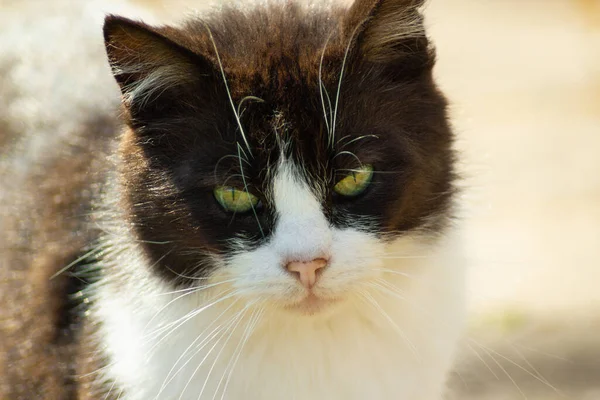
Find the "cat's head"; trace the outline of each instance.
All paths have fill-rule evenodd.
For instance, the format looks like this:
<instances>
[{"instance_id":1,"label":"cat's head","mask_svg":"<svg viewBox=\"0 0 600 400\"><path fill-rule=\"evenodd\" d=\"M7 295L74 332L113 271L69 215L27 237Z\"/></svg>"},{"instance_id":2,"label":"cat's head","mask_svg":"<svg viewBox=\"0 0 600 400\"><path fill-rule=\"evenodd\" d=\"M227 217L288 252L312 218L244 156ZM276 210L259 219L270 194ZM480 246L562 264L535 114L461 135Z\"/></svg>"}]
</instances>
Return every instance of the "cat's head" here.
<instances>
[{"instance_id":1,"label":"cat's head","mask_svg":"<svg viewBox=\"0 0 600 400\"><path fill-rule=\"evenodd\" d=\"M452 135L447 123L446 102L432 81L433 51L424 33L419 0L359 0L349 9L296 6L283 2L252 10L226 9L207 19L193 19L179 27L154 27L113 16L107 18L104 30L110 64L122 92L128 126L121 143L121 175L124 193L123 207L156 275L175 284L198 284L197 278L214 277L214 283L224 282L241 297L309 311L329 300L344 299L368 281L384 274L390 243L417 235L427 241L443 230L451 211L453 170Z\"/></svg>"}]
</instances>

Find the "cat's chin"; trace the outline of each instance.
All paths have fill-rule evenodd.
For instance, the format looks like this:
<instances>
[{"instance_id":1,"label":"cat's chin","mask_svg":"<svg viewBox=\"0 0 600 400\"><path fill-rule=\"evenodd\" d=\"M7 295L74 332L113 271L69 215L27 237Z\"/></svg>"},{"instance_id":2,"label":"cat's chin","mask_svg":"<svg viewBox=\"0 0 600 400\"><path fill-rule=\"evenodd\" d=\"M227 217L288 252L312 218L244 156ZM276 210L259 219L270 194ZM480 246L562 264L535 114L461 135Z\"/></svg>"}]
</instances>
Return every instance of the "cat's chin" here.
<instances>
[{"instance_id":1,"label":"cat's chin","mask_svg":"<svg viewBox=\"0 0 600 400\"><path fill-rule=\"evenodd\" d=\"M341 301L341 299L335 298L326 298L318 296L313 293L309 293L302 299L296 302L287 304L283 307L286 311L307 316L320 315L333 312L336 307Z\"/></svg>"}]
</instances>

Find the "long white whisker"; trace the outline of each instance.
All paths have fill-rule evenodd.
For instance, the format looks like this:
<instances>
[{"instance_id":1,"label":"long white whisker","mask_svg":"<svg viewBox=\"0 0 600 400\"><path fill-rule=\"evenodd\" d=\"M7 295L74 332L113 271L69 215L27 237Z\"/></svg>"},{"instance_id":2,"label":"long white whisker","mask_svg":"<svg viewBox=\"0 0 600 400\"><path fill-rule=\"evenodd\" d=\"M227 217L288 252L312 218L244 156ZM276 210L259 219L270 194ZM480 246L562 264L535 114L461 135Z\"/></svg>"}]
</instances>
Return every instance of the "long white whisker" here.
<instances>
[{"instance_id":1,"label":"long white whisker","mask_svg":"<svg viewBox=\"0 0 600 400\"><path fill-rule=\"evenodd\" d=\"M211 367L208 372L204 383L198 396L198 400L200 400L204 391L205 390L211 375L219 359L227 344L237 329L237 328L245 315L247 311L254 303L249 303L240 313L240 315L224 343L219 352L216 356Z\"/></svg>"},{"instance_id":2,"label":"long white whisker","mask_svg":"<svg viewBox=\"0 0 600 400\"><path fill-rule=\"evenodd\" d=\"M111 393L114 388L114 387L116 384L116 380L114 380L107 393L104 398L104 400L108 400Z\"/></svg>"},{"instance_id":3,"label":"long white whisker","mask_svg":"<svg viewBox=\"0 0 600 400\"><path fill-rule=\"evenodd\" d=\"M363 135L355 138L343 144L341 147L342 148L355 142L362 140L366 138L374 138L378 139L380 138L376 135L370 134L368 135ZM339 144L341 142L343 138L338 141Z\"/></svg>"},{"instance_id":4,"label":"long white whisker","mask_svg":"<svg viewBox=\"0 0 600 400\"><path fill-rule=\"evenodd\" d=\"M379 311L382 316L386 319L399 334L411 350L418 360L420 360L420 356L418 350L406 335L404 332L387 313L375 299L367 292L362 291L361 294L375 309Z\"/></svg>"},{"instance_id":5,"label":"long white whisker","mask_svg":"<svg viewBox=\"0 0 600 400\"><path fill-rule=\"evenodd\" d=\"M388 253L385 255L380 257L380 258L389 259L426 259L433 258L430 256L425 256L427 255L421 256L410 256L402 255L394 256L393 253Z\"/></svg>"},{"instance_id":6,"label":"long white whisker","mask_svg":"<svg viewBox=\"0 0 600 400\"><path fill-rule=\"evenodd\" d=\"M172 294L183 292L184 293L171 300L157 311L153 317L147 323L144 328L144 332L150 323L151 324L158 315L173 303L182 298L190 295L204 291L204 290L228 283L236 281L238 279L230 279L206 285L198 286L190 288L186 288L166 293L161 293L155 296L161 295Z\"/></svg>"},{"instance_id":7,"label":"long white whisker","mask_svg":"<svg viewBox=\"0 0 600 400\"><path fill-rule=\"evenodd\" d=\"M560 394L560 392L557 388L552 385L544 378L535 373L533 373L527 369L523 367L509 358L501 354L494 350L479 343L473 339L468 339L487 353L489 355L493 354L503 359L524 372L533 378L540 382L545 384L556 392ZM523 395L526 397L520 389L514 380L510 377L505 369L492 357L492 358L507 375Z\"/></svg>"},{"instance_id":8,"label":"long white whisker","mask_svg":"<svg viewBox=\"0 0 600 400\"><path fill-rule=\"evenodd\" d=\"M259 314L259 310L255 309L252 313L236 347L230 358L229 362L223 371L223 373L218 383L213 396L213 400L215 400L221 386L222 385L226 375L227 375L227 379L225 381L225 385L222 393L221 400L222 400L225 395L228 381L233 372L233 368L238 359L244 344L245 344L250 330L254 325L255 318Z\"/></svg>"},{"instance_id":9,"label":"long white whisker","mask_svg":"<svg viewBox=\"0 0 600 400\"><path fill-rule=\"evenodd\" d=\"M205 26L207 30L215 52L223 80L231 107L236 119L237 124L240 130L240 133L249 153L252 155L252 151L243 129L239 115L234 104L224 70L217 46L210 28L206 23Z\"/></svg>"},{"instance_id":10,"label":"long white whisker","mask_svg":"<svg viewBox=\"0 0 600 400\"><path fill-rule=\"evenodd\" d=\"M241 107L244 102L247 101L252 100L257 101L261 103L264 103L264 100L256 96L254 96L248 95L250 96L246 96L239 101L237 109L237 113L241 116L243 113L244 112L240 112Z\"/></svg>"},{"instance_id":11,"label":"long white whisker","mask_svg":"<svg viewBox=\"0 0 600 400\"><path fill-rule=\"evenodd\" d=\"M187 318L191 315L201 310L205 309L205 307L201 307L203 308L193 310L182 317L163 326L153 331L144 334L143 338L158 336L163 331L168 330L172 326L177 324L178 322ZM194 290L183 294L172 300L158 310L150 320L144 327L144 332L159 313L163 311L164 309L175 301L181 298L194 293ZM220 298L220 296L229 294L230 295L234 292L236 292L232 289L230 289L218 294L208 300L211 301L216 298ZM211 303L207 306L211 306L216 303Z\"/></svg>"},{"instance_id":12,"label":"long white whisker","mask_svg":"<svg viewBox=\"0 0 600 400\"><path fill-rule=\"evenodd\" d=\"M244 338L241 346L239 350L232 366L230 370L222 393L221 400L224 400L225 395L232 375L239 358L247 342L254 331L256 326L262 317L264 313L264 308L258 312L254 321L250 322L247 331L247 333Z\"/></svg>"},{"instance_id":13,"label":"long white whisker","mask_svg":"<svg viewBox=\"0 0 600 400\"><path fill-rule=\"evenodd\" d=\"M226 309L209 324L183 352L173 365L164 380L160 390L156 397L158 399L161 393L166 387L193 359L196 354L200 351L225 328L227 324L231 319L225 321L224 323L220 324L205 336L204 335L207 330L208 330L226 313L235 305L237 301L232 302ZM171 376L171 375L177 366L189 351L203 336L205 338L197 345L197 349L179 369Z\"/></svg>"},{"instance_id":14,"label":"long white whisker","mask_svg":"<svg viewBox=\"0 0 600 400\"><path fill-rule=\"evenodd\" d=\"M550 387L553 387L547 379L536 369L534 365L532 365L522 352L514 346L512 346L514 350L533 372L540 379L547 385ZM557 393L558 393L558 389L554 389Z\"/></svg>"},{"instance_id":15,"label":"long white whisker","mask_svg":"<svg viewBox=\"0 0 600 400\"><path fill-rule=\"evenodd\" d=\"M169 330L158 342L153 345L149 352L155 348L164 340L169 336L176 330L184 324L198 315L204 311L214 306L219 303L237 295L242 291L234 291L218 299L209 304L202 307L189 313L175 321L168 324L166 326L149 333L152 337L148 341L156 337L161 335L164 331ZM177 325L171 329L170 329L173 325Z\"/></svg>"},{"instance_id":16,"label":"long white whisker","mask_svg":"<svg viewBox=\"0 0 600 400\"><path fill-rule=\"evenodd\" d=\"M103 250L105 246L101 245L100 245L87 252L61 269L55 273L49 278L50 280L54 279L61 274L65 272L78 263L84 260L90 256Z\"/></svg>"},{"instance_id":17,"label":"long white whisker","mask_svg":"<svg viewBox=\"0 0 600 400\"><path fill-rule=\"evenodd\" d=\"M326 89L324 86L322 79L322 69L324 57L325 52L330 39L333 33L333 31L327 38L324 45L322 50L320 59L318 76L319 80L319 89L322 106L323 108L324 118L328 134L331 130L330 125L327 115L327 112L325 106L324 98L323 93L324 89L326 93ZM331 103L330 105L330 113L331 111Z\"/></svg>"},{"instance_id":18,"label":"long white whisker","mask_svg":"<svg viewBox=\"0 0 600 400\"><path fill-rule=\"evenodd\" d=\"M375 282L370 282L372 283L368 283L368 285L372 286L399 299L403 301L407 301L406 297L395 291L382 285L381 283ZM382 282L386 282L384 281L379 281Z\"/></svg>"},{"instance_id":19,"label":"long white whisker","mask_svg":"<svg viewBox=\"0 0 600 400\"><path fill-rule=\"evenodd\" d=\"M185 288L180 289L173 291L167 292L163 292L156 294L152 295L152 297L157 297L175 294L185 292L196 291L200 291L217 286L227 283L233 282L237 280L237 278L233 279L229 279L209 284L208 285L196 286Z\"/></svg>"},{"instance_id":20,"label":"long white whisker","mask_svg":"<svg viewBox=\"0 0 600 400\"><path fill-rule=\"evenodd\" d=\"M528 399L528 398L522 390L514 379L508 372L492 355L489 351L489 348L485 348L487 347L481 345L475 341L471 339L470 340L484 351L492 360L504 373L523 397L524 399Z\"/></svg>"},{"instance_id":21,"label":"long white whisker","mask_svg":"<svg viewBox=\"0 0 600 400\"><path fill-rule=\"evenodd\" d=\"M225 160L225 159L232 158L238 159L238 156L236 155L230 154L222 157L217 161L213 170L213 177L215 181L217 180L217 176L218 168L221 162ZM246 163L246 164L251 165L251 163L245 159L242 160Z\"/></svg>"},{"instance_id":22,"label":"long white whisker","mask_svg":"<svg viewBox=\"0 0 600 400\"><path fill-rule=\"evenodd\" d=\"M337 158L337 157L345 154L346 155L348 155L354 158L360 164L358 165L362 165L362 163L358 157L352 152L348 151L340 151L342 152L338 152L334 157L334 159Z\"/></svg>"},{"instance_id":23,"label":"long white whisker","mask_svg":"<svg viewBox=\"0 0 600 400\"><path fill-rule=\"evenodd\" d=\"M251 208L256 220L260 231L263 238L265 236L257 213L255 208L253 204L251 204ZM244 186L244 190L248 192L248 187L247 182L245 178L243 170L243 166L240 159L240 169L242 173L242 179ZM238 156L241 157L240 150L241 152L241 148L238 143L237 147L238 149Z\"/></svg>"},{"instance_id":24,"label":"long white whisker","mask_svg":"<svg viewBox=\"0 0 600 400\"><path fill-rule=\"evenodd\" d=\"M226 332L238 321L238 323L245 310L244 308L243 310L239 312L233 317L228 322L226 327L221 335L209 350L193 372L190 377L186 384L183 388L178 399L178 400L182 399L185 392L193 379L195 375L202 366L207 359L215 348L221 341ZM193 358L197 353L199 350L194 353Z\"/></svg>"},{"instance_id":25,"label":"long white whisker","mask_svg":"<svg viewBox=\"0 0 600 400\"><path fill-rule=\"evenodd\" d=\"M500 378L498 376L490 366L480 354L469 344L466 345L469 347L469 348L476 356L487 368L498 381Z\"/></svg>"},{"instance_id":26,"label":"long white whisker","mask_svg":"<svg viewBox=\"0 0 600 400\"><path fill-rule=\"evenodd\" d=\"M342 63L341 70L338 82L338 86L336 94L335 104L334 111L332 127L330 139L330 146L333 146L335 135L336 124L337 118L337 114L341 89L343 77L344 76L347 58L353 40L356 33L362 24L359 24L353 31L349 39L344 55Z\"/></svg>"}]
</instances>

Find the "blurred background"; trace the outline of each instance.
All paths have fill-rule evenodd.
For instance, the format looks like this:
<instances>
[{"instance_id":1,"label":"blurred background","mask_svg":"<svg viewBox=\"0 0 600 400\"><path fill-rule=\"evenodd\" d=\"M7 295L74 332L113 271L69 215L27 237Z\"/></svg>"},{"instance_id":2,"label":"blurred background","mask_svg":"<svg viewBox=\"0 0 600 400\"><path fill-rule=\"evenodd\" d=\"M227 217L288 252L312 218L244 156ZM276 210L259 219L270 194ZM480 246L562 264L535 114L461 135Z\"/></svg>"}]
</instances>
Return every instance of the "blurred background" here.
<instances>
[{"instance_id":1,"label":"blurred background","mask_svg":"<svg viewBox=\"0 0 600 400\"><path fill-rule=\"evenodd\" d=\"M469 289L470 324L460 349L447 400L559 400L600 400L600 0L430 0L426 12L429 31L438 49L437 79L449 98L462 161L464 217L469 259ZM132 0L157 12L162 22L180 19L183 12L202 9L216 0ZM32 5L43 0L0 0L0 12L25 4ZM56 4L65 4L69 1L57 0Z\"/></svg>"},{"instance_id":2,"label":"blurred background","mask_svg":"<svg viewBox=\"0 0 600 400\"><path fill-rule=\"evenodd\" d=\"M471 314L471 327L462 349L453 383L454 399L524 399L547 400L561 399L600 400L600 0L431 0L427 12L430 31L437 45L439 58L437 73L439 82L452 101L452 110L464 163L467 242L470 264L469 287Z\"/></svg>"}]
</instances>

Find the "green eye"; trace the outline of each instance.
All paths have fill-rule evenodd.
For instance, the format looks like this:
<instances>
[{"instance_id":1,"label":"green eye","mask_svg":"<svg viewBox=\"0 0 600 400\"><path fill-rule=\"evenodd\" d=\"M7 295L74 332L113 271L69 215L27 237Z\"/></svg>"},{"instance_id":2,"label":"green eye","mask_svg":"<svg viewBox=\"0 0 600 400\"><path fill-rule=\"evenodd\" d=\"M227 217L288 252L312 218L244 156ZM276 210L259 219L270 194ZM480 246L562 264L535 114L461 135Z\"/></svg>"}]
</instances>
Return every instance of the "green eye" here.
<instances>
[{"instance_id":1,"label":"green eye","mask_svg":"<svg viewBox=\"0 0 600 400\"><path fill-rule=\"evenodd\" d=\"M246 191L234 189L233 187L221 186L214 189L214 195L219 204L228 212L239 213L247 212L258 205L259 201L259 198Z\"/></svg>"},{"instance_id":2,"label":"green eye","mask_svg":"<svg viewBox=\"0 0 600 400\"><path fill-rule=\"evenodd\" d=\"M373 174L373 169L371 165L365 165L351 172L351 174L339 181L334 187L334 191L342 196L351 197L361 194L370 184Z\"/></svg>"}]
</instances>

